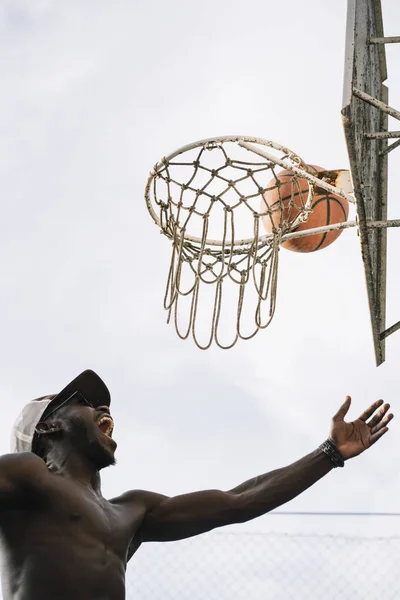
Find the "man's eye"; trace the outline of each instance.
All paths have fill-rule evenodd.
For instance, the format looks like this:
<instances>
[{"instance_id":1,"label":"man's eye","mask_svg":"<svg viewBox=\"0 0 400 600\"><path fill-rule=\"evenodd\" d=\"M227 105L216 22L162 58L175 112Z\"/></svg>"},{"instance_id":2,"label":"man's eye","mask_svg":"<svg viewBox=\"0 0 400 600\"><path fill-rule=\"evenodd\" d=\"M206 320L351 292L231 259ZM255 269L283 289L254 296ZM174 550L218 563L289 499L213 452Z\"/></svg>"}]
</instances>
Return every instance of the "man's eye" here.
<instances>
[{"instance_id":1,"label":"man's eye","mask_svg":"<svg viewBox=\"0 0 400 600\"><path fill-rule=\"evenodd\" d=\"M83 397L77 396L76 400L77 404L84 406L88 406L88 403Z\"/></svg>"}]
</instances>

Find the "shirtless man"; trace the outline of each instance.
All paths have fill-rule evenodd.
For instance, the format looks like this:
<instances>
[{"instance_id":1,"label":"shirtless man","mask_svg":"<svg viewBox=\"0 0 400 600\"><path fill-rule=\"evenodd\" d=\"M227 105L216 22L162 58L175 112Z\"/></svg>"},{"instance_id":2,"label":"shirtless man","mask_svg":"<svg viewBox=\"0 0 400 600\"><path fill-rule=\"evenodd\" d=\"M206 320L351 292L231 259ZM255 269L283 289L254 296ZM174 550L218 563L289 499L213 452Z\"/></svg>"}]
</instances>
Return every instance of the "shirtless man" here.
<instances>
[{"instance_id":1,"label":"shirtless man","mask_svg":"<svg viewBox=\"0 0 400 600\"><path fill-rule=\"evenodd\" d=\"M32 401L24 408L13 430L13 453L0 458L0 524L3 560L2 581L4 600L123 600L125 596L125 573L128 561L143 542L152 541L172 541L194 536L222 526L254 519L289 501L308 488L333 469L371 446L388 430L387 426L393 415L388 414L389 405L377 401L352 423L343 421L351 402L349 396L333 418L329 439L317 449L293 464L249 480L229 491L209 490L172 497L134 489L108 501L101 494L100 470L115 463L116 442L112 439L113 422L109 412L110 396L107 387L93 371L85 371L56 396L49 396Z\"/></svg>"}]
</instances>

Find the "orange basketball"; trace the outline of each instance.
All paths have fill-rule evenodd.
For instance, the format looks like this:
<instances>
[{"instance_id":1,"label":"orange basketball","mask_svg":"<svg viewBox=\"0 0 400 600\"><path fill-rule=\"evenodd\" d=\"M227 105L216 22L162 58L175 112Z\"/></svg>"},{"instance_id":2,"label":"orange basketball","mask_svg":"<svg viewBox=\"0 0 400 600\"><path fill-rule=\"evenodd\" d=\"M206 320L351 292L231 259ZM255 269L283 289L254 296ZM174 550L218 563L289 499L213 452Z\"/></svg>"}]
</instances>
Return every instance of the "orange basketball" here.
<instances>
[{"instance_id":1,"label":"orange basketball","mask_svg":"<svg viewBox=\"0 0 400 600\"><path fill-rule=\"evenodd\" d=\"M280 183L279 188L275 179L271 180L267 187L272 188L264 193L260 211L264 215L262 218L265 229L269 233L283 221L292 222L302 209L307 199L309 186L307 180L303 178L296 178L291 171L283 170L276 176ZM321 193L317 192L313 199L312 210L307 221L297 226L293 231L301 231L347 221L349 206L348 201L338 196L319 189ZM282 243L282 247L297 252L312 252L327 247L339 237L343 230L337 230L288 240ZM325 171L321 167L310 165L311 169L315 169L315 176L318 172ZM273 211L271 215L266 214L266 204Z\"/></svg>"}]
</instances>

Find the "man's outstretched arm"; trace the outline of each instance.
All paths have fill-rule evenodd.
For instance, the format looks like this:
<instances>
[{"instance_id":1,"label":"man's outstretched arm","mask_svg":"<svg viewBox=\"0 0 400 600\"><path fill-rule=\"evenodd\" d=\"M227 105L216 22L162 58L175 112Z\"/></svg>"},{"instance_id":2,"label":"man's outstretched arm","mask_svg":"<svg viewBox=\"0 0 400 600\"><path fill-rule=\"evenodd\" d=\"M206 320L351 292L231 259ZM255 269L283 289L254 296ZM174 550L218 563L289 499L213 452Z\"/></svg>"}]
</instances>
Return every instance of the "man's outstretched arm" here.
<instances>
[{"instance_id":1,"label":"man's outstretched arm","mask_svg":"<svg viewBox=\"0 0 400 600\"><path fill-rule=\"evenodd\" d=\"M169 498L165 496L148 492L133 492L131 496L132 503L143 502L146 508L144 520L139 532L140 541L172 541L200 534L220 526L244 522L260 516L289 501L314 484L335 467L333 462L320 448L293 464L253 478L226 492L215 490L201 491ZM330 438L343 460L356 456L371 446L388 430L387 425L394 415L388 414L389 406L381 401L376 402L354 422L346 423L344 419L352 402L348 396L345 402L333 418L330 434Z\"/></svg>"},{"instance_id":2,"label":"man's outstretched arm","mask_svg":"<svg viewBox=\"0 0 400 600\"><path fill-rule=\"evenodd\" d=\"M291 500L324 476L333 468L332 461L320 450L316 450L293 464L250 479L229 491L209 490L195 492L169 498L161 495L143 492L143 499L148 508L140 533L140 541L172 541L197 535L225 525L244 522L256 518Z\"/></svg>"}]
</instances>

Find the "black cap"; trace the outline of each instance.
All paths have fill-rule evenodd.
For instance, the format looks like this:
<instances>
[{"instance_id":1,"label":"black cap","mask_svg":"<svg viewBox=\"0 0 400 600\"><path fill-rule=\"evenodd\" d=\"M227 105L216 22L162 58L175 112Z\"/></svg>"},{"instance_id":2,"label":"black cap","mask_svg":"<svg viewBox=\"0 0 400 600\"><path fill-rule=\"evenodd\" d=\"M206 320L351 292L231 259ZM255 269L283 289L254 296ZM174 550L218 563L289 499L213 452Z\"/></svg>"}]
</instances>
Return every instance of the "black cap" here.
<instances>
[{"instance_id":1,"label":"black cap","mask_svg":"<svg viewBox=\"0 0 400 600\"><path fill-rule=\"evenodd\" d=\"M93 370L85 370L72 381L60 392L53 398L46 408L41 418L41 422L45 420L47 415L55 411L71 396L76 392L80 392L93 407L104 406L110 406L111 399L109 390L101 378Z\"/></svg>"}]
</instances>

